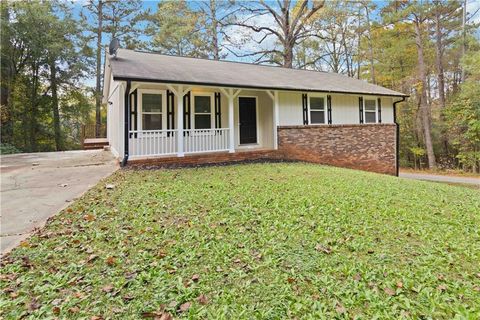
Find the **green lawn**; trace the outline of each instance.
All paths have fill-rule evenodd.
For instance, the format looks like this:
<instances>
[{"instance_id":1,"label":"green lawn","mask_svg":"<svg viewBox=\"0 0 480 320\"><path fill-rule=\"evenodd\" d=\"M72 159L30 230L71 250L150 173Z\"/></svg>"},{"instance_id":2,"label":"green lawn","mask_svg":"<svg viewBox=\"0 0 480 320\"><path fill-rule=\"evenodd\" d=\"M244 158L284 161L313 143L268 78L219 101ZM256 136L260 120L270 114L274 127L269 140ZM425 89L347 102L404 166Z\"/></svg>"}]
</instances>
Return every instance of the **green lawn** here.
<instances>
[{"instance_id":1,"label":"green lawn","mask_svg":"<svg viewBox=\"0 0 480 320\"><path fill-rule=\"evenodd\" d=\"M261 318L275 319L316 318L453 318L480 319L480 192L474 189L411 180L336 168L297 163L293 164L258 164L190 169L147 171L119 171L93 189L51 221L45 229L12 252L1 268L1 290L0 315L7 319L28 316L35 318L119 318L123 319L172 315L172 317L242 319ZM105 183L116 185L113 190L105 189Z\"/></svg>"}]
</instances>

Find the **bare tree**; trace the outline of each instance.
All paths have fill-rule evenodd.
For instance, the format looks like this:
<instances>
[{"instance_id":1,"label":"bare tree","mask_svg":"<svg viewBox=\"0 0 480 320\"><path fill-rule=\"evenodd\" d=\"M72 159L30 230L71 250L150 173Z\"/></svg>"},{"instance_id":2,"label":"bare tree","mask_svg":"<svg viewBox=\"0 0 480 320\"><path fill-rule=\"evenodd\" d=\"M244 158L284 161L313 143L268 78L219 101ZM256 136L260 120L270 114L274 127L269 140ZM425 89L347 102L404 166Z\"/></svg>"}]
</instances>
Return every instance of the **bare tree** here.
<instances>
[{"instance_id":1,"label":"bare tree","mask_svg":"<svg viewBox=\"0 0 480 320\"><path fill-rule=\"evenodd\" d=\"M324 1L309 1L307 0L299 1L294 5L288 0L278 1L278 6L273 6L262 0L258 3L254 2L244 3L240 3L241 10L245 15L236 21L235 25L245 28L257 34L260 34L260 39L255 41L260 44L272 36L281 47L280 49L272 48L261 50L246 54L235 54L240 57L245 57L247 56L256 57L255 63L265 63L265 62L278 64L288 68L293 68L294 49L296 45L311 35L311 29L308 24L314 16L324 5ZM265 25L258 24L258 17L271 17L273 20L273 24Z\"/></svg>"}]
</instances>

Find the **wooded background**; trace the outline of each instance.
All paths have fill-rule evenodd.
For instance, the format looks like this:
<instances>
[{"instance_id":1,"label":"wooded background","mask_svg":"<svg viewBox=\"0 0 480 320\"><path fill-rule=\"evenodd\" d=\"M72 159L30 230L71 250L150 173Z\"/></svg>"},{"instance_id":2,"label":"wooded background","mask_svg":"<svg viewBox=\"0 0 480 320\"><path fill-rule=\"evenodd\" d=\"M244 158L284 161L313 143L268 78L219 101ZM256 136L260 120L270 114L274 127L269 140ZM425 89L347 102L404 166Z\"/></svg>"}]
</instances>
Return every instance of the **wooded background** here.
<instances>
[{"instance_id":1,"label":"wooded background","mask_svg":"<svg viewBox=\"0 0 480 320\"><path fill-rule=\"evenodd\" d=\"M409 167L454 168L478 172L480 163L480 54L478 9L468 10L468 0L450 1L443 0L374 2L365 0L353 1L338 0L334 1L163 1L147 5L139 0L116 1L106 0L81 1L1 1L1 153L48 151L80 148L80 126L87 123L105 124L105 106L101 105L103 60L106 46L115 36L125 48L154 51L167 54L272 64L288 68L298 68L341 73L408 94L410 98L399 106L397 112L401 133L401 165Z\"/></svg>"}]
</instances>

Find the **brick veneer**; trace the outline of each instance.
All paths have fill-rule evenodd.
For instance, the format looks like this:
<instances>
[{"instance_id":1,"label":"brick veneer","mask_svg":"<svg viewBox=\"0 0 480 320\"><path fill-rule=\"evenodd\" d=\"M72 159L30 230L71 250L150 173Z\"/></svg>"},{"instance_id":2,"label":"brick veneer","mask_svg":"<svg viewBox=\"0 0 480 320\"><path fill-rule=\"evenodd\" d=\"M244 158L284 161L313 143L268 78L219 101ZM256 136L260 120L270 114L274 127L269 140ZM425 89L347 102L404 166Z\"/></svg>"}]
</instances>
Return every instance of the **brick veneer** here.
<instances>
[{"instance_id":1,"label":"brick veneer","mask_svg":"<svg viewBox=\"0 0 480 320\"><path fill-rule=\"evenodd\" d=\"M396 174L396 124L354 124L352 125L321 125L299 126L282 126L278 128L278 141L279 151L285 159L305 161L363 170L394 175Z\"/></svg>"},{"instance_id":2,"label":"brick veneer","mask_svg":"<svg viewBox=\"0 0 480 320\"><path fill-rule=\"evenodd\" d=\"M252 150L238 151L234 153L223 152L188 155L184 157L160 157L141 159L132 159L128 161L128 166L153 167L178 167L199 165L261 160L281 160L304 161L375 172L396 175L396 124L354 124L352 125L320 125L298 126L278 126L278 150Z\"/></svg>"},{"instance_id":3,"label":"brick veneer","mask_svg":"<svg viewBox=\"0 0 480 320\"><path fill-rule=\"evenodd\" d=\"M155 167L178 167L213 164L218 164L236 162L262 160L281 160L282 158L280 154L275 150L260 150L252 150L238 151L234 153L222 152L187 155L183 157L179 157L175 156L171 157L160 157L129 160L127 165L131 166L148 167L150 166Z\"/></svg>"}]
</instances>

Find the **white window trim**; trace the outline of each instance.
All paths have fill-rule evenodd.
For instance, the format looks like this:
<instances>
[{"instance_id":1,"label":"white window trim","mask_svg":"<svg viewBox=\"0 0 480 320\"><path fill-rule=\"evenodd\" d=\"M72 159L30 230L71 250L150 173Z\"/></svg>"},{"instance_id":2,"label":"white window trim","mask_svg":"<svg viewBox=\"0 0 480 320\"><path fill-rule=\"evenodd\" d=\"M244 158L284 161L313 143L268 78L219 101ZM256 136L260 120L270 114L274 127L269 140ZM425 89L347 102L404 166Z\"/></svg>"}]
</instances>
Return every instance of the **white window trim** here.
<instances>
[{"instance_id":1,"label":"white window trim","mask_svg":"<svg viewBox=\"0 0 480 320\"><path fill-rule=\"evenodd\" d=\"M157 130L143 130L143 114L159 114L155 112L143 112L142 97L143 94L162 94L162 106L161 110L162 120L162 131L167 129L166 100L166 90L150 89L137 89L138 91L137 98L138 108L137 127L139 131L159 131Z\"/></svg>"},{"instance_id":2,"label":"white window trim","mask_svg":"<svg viewBox=\"0 0 480 320\"><path fill-rule=\"evenodd\" d=\"M367 96L363 96L363 123L366 124L374 123L378 123L378 97ZM366 122L366 114L367 112L365 107L366 101L367 100L374 100L375 102L375 122ZM370 110L369 112L371 112Z\"/></svg>"},{"instance_id":3,"label":"white window trim","mask_svg":"<svg viewBox=\"0 0 480 320\"><path fill-rule=\"evenodd\" d=\"M309 125L317 125L328 124L327 113L327 96L326 94L318 93L308 93L307 96L307 101L308 117L308 121ZM310 98L312 97L316 98L314 97L324 98L324 106L323 110L324 116L324 122L322 123L312 123L311 111L310 104ZM312 110L315 112L319 112L319 110Z\"/></svg>"},{"instance_id":4,"label":"white window trim","mask_svg":"<svg viewBox=\"0 0 480 320\"><path fill-rule=\"evenodd\" d=\"M215 108L214 93L210 93L206 92L208 93L192 93L191 108L191 113L190 117L191 117L192 130L211 130L215 129ZM211 128L209 129L196 129L195 126L195 114L196 116L195 107L195 97L198 97L196 96L210 97L210 106L211 104L210 113L210 118ZM201 114L206 115L206 113L199 113L201 116ZM214 134L213 130L212 132L207 134ZM206 134L208 133L203 133Z\"/></svg>"}]
</instances>

